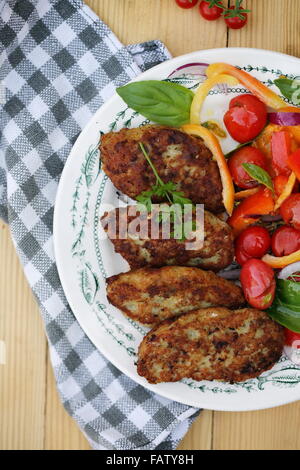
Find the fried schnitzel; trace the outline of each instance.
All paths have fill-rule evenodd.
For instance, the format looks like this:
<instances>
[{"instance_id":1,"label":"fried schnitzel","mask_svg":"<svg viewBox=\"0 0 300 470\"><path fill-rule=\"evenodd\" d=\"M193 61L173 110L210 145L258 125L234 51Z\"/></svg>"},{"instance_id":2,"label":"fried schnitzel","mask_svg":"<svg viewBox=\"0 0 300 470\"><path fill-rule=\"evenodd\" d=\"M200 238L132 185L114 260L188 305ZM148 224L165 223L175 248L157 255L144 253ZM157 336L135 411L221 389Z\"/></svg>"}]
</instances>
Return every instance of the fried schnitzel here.
<instances>
[{"instance_id":1,"label":"fried schnitzel","mask_svg":"<svg viewBox=\"0 0 300 470\"><path fill-rule=\"evenodd\" d=\"M195 380L217 380L229 382L240 382L256 377L273 366L281 356L284 342L283 328L272 320L266 312L249 308L233 311L223 308L209 308L192 311L174 319L166 320L148 333L143 340L139 348L137 369L139 374L147 379L149 383L173 382L186 378L191 378Z\"/></svg>"},{"instance_id":2,"label":"fried schnitzel","mask_svg":"<svg viewBox=\"0 0 300 470\"><path fill-rule=\"evenodd\" d=\"M177 129L152 125L131 129L123 129L118 132L110 132L101 137L100 152L103 170L108 176L116 188L126 195L134 199L142 192L150 189L157 181L138 144L142 142L146 148L150 158L163 182L172 182L177 184L178 191L180 191L195 204L204 204L206 209L214 213L222 212L224 208L222 201L222 185L217 163L212 160L212 154L201 139L189 135Z\"/></svg>"},{"instance_id":3,"label":"fried schnitzel","mask_svg":"<svg viewBox=\"0 0 300 470\"><path fill-rule=\"evenodd\" d=\"M159 268L143 268L116 275L107 279L107 296L110 302L134 320L146 325L155 325L166 319L177 316L196 309L214 306L222 306L230 308L238 308L246 304L241 288L209 271L204 271L198 268L173 266Z\"/></svg>"}]
</instances>

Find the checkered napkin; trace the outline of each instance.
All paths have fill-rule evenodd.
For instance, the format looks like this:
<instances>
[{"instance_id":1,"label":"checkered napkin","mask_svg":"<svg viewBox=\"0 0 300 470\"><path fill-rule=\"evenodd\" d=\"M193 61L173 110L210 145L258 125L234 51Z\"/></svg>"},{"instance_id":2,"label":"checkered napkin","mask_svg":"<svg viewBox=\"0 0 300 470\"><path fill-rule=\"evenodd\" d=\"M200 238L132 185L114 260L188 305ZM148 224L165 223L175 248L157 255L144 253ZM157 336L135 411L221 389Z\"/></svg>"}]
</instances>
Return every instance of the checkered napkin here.
<instances>
[{"instance_id":1,"label":"checkered napkin","mask_svg":"<svg viewBox=\"0 0 300 470\"><path fill-rule=\"evenodd\" d=\"M9 223L13 239L25 273L40 306L50 347L51 358L59 392L65 408L77 422L95 449L174 449L196 415L197 410L163 398L148 391L125 376L102 356L83 332L68 305L58 276L54 259L52 233L53 208L58 183L64 164L79 133L94 113L112 94L115 87L124 84L144 70L168 58L168 52L158 40L124 48L104 23L86 6L79 0L0 0L0 90L1 112L0 177L0 216Z\"/></svg>"}]
</instances>

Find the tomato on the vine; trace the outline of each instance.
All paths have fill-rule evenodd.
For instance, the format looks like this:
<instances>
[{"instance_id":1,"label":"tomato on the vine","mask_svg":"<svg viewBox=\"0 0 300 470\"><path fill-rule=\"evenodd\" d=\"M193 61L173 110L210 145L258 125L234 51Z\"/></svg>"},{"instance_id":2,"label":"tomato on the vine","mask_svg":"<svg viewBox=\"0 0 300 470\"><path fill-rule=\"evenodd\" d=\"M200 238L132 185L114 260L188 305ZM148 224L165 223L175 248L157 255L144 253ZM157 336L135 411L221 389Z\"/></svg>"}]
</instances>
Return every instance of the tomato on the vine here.
<instances>
[{"instance_id":1,"label":"tomato on the vine","mask_svg":"<svg viewBox=\"0 0 300 470\"><path fill-rule=\"evenodd\" d=\"M175 0L178 6L184 9L189 9L194 7L198 2L198 0Z\"/></svg>"},{"instance_id":2,"label":"tomato on the vine","mask_svg":"<svg viewBox=\"0 0 300 470\"><path fill-rule=\"evenodd\" d=\"M235 242L235 254L237 262L241 265L244 265L249 259L254 258L260 258L265 255L268 251L271 245L271 238L267 229L263 227L258 226L254 226L246 229L238 236Z\"/></svg>"},{"instance_id":3,"label":"tomato on the vine","mask_svg":"<svg viewBox=\"0 0 300 470\"><path fill-rule=\"evenodd\" d=\"M232 6L228 8L225 12L224 17L226 25L231 29L239 29L243 28L246 24L248 20L248 15L246 14L250 12L251 11L245 9L241 6L242 0L236 0L236 2L235 6Z\"/></svg>"},{"instance_id":4,"label":"tomato on the vine","mask_svg":"<svg viewBox=\"0 0 300 470\"><path fill-rule=\"evenodd\" d=\"M300 193L296 193L289 196L283 203L280 208L280 213L285 222L291 224L295 229L300 230Z\"/></svg>"},{"instance_id":5,"label":"tomato on the vine","mask_svg":"<svg viewBox=\"0 0 300 470\"><path fill-rule=\"evenodd\" d=\"M240 278L244 294L247 301L251 306L260 310L264 310L270 307L274 301L276 286L274 272L267 264L260 260L256 259L250 259L243 265Z\"/></svg>"},{"instance_id":6,"label":"tomato on the vine","mask_svg":"<svg viewBox=\"0 0 300 470\"><path fill-rule=\"evenodd\" d=\"M245 94L236 97L231 100L229 108L224 117L224 122L228 131L232 137L234 139L240 143L245 143L254 140L261 132L264 128L267 122L267 110L266 105L253 95L249 94Z\"/></svg>"},{"instance_id":7,"label":"tomato on the vine","mask_svg":"<svg viewBox=\"0 0 300 470\"><path fill-rule=\"evenodd\" d=\"M289 255L299 250L300 248L300 231L292 227L286 226L282 226L277 229L274 233L272 237L272 251L275 256L280 257Z\"/></svg>"},{"instance_id":8,"label":"tomato on the vine","mask_svg":"<svg viewBox=\"0 0 300 470\"><path fill-rule=\"evenodd\" d=\"M199 9L200 13L202 17L209 21L213 21L218 19L221 16L224 9L223 5L220 0L203 0L200 2Z\"/></svg>"},{"instance_id":9,"label":"tomato on the vine","mask_svg":"<svg viewBox=\"0 0 300 470\"><path fill-rule=\"evenodd\" d=\"M228 162L228 167L234 182L238 187L245 189L249 189L254 187L258 185L259 183L251 178L251 176L247 173L243 167L243 164L247 163L251 163L257 165L267 171L267 160L264 154L259 149L249 146L240 149L235 152L230 158Z\"/></svg>"}]
</instances>

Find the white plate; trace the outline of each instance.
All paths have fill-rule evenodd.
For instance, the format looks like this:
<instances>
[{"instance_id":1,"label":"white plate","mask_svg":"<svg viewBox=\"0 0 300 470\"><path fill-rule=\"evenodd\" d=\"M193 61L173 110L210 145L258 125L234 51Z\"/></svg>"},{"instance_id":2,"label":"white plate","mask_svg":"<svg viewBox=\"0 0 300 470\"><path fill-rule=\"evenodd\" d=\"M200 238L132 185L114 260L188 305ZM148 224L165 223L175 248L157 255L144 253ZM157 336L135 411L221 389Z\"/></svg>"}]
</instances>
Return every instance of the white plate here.
<instances>
[{"instance_id":1,"label":"white plate","mask_svg":"<svg viewBox=\"0 0 300 470\"><path fill-rule=\"evenodd\" d=\"M99 350L118 368L135 381L147 388L165 397L185 404L209 409L235 411L261 409L280 405L300 399L300 367L292 364L284 355L274 368L259 377L240 384L234 384L204 381L198 382L188 379L175 383L167 383L151 385L137 374L135 365L137 348L147 330L125 316L108 302L106 296L105 277L128 270L128 265L121 256L115 253L111 242L103 238L103 233L99 223L100 214L104 213L103 204L118 204L119 195L111 183L99 168L99 155L98 148L100 131L118 130L125 126L136 127L144 122L144 118L126 107L123 101L116 94L103 106L96 113L77 139L66 164L60 182L55 206L54 225L54 237L56 260L61 281L68 301L77 319L87 335ZM210 63L223 61L243 68L271 86L274 79L283 74L293 77L300 75L300 60L286 55L257 49L231 48L233 49L218 49L196 52L170 60L139 76L137 80L164 79L175 69L190 62L205 62ZM217 88L210 94L203 111L203 118L216 119L221 118L230 100L234 95L246 92L241 86L229 90L228 94ZM233 148L233 141L228 139L223 146L225 151ZM187 80L187 86L192 84Z\"/></svg>"}]
</instances>

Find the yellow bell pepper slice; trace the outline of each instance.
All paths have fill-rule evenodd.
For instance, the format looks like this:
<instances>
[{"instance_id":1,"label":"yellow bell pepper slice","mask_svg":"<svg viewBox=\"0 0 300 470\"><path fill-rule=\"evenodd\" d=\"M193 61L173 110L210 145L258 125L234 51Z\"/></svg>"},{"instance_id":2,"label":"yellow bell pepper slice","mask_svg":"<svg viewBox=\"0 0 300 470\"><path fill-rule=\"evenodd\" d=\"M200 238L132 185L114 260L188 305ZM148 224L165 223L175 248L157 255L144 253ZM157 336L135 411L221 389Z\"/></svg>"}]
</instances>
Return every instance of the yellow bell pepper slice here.
<instances>
[{"instance_id":1,"label":"yellow bell pepper slice","mask_svg":"<svg viewBox=\"0 0 300 470\"><path fill-rule=\"evenodd\" d=\"M214 77L219 76L224 74L233 76L250 91L268 106L274 109L278 110L287 105L280 96L267 87L261 82L257 79L248 73L233 66L229 64L223 63L215 63L208 66L206 71L207 77L210 79Z\"/></svg>"},{"instance_id":2,"label":"yellow bell pepper slice","mask_svg":"<svg viewBox=\"0 0 300 470\"><path fill-rule=\"evenodd\" d=\"M228 168L227 162L224 155L219 142L217 138L207 129L202 126L193 124L188 124L183 126L182 125L182 130L188 134L196 136L202 138L205 144L212 153L213 159L217 162L220 173L222 184L223 189L222 193L224 206L229 215L231 215L233 211L234 205L234 187L231 175Z\"/></svg>"},{"instance_id":3,"label":"yellow bell pepper slice","mask_svg":"<svg viewBox=\"0 0 300 470\"><path fill-rule=\"evenodd\" d=\"M263 257L262 260L263 261L271 267L275 269L281 269L289 265L290 264L300 261L300 250L297 251L289 255L281 257L276 257L268 254Z\"/></svg>"},{"instance_id":4,"label":"yellow bell pepper slice","mask_svg":"<svg viewBox=\"0 0 300 470\"><path fill-rule=\"evenodd\" d=\"M295 185L297 179L295 173L292 172L285 187L283 191L278 198L275 204L274 211L278 210L286 199L291 195Z\"/></svg>"},{"instance_id":5,"label":"yellow bell pepper slice","mask_svg":"<svg viewBox=\"0 0 300 470\"><path fill-rule=\"evenodd\" d=\"M192 103L190 111L190 120L191 124L196 124L201 125L200 116L201 110L204 102L210 90L218 84L224 83L232 86L238 84L238 80L233 77L229 75L221 74L222 75L217 75L210 78L201 84L195 93Z\"/></svg>"}]
</instances>

